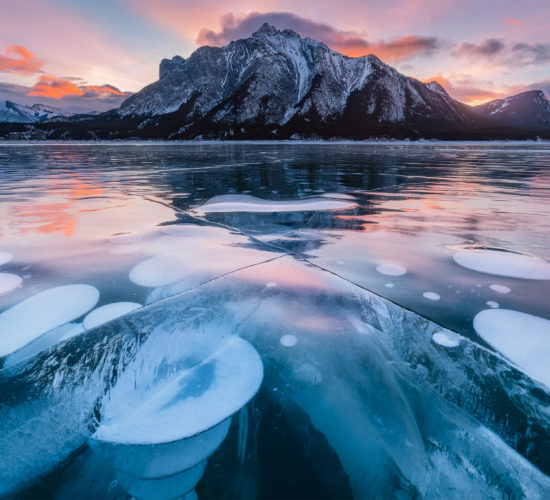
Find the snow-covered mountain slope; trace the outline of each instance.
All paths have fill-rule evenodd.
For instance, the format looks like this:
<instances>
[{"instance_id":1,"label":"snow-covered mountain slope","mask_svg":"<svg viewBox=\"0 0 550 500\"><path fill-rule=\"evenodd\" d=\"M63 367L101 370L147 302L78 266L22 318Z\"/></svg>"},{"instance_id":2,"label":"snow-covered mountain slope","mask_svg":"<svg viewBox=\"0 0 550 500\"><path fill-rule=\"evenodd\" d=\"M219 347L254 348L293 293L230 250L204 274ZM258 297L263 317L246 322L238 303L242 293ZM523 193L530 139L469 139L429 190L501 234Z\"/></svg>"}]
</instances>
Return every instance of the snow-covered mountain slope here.
<instances>
[{"instance_id":1,"label":"snow-covered mountain slope","mask_svg":"<svg viewBox=\"0 0 550 500\"><path fill-rule=\"evenodd\" d=\"M217 127L244 124L279 127L287 124L314 123L333 123L345 117L348 123L358 120L390 124L439 122L466 125L472 120L472 114L468 107L454 100L436 83L425 84L415 79L404 76L372 55L356 58L350 58L332 50L322 43L301 36L290 30L281 31L265 24L249 38L235 41L222 48L205 46L198 49L187 59L178 56L161 62L159 80L126 100L116 112L120 117L160 115L177 112L182 132L200 123L209 123Z\"/></svg>"},{"instance_id":2,"label":"snow-covered mountain slope","mask_svg":"<svg viewBox=\"0 0 550 500\"><path fill-rule=\"evenodd\" d=\"M538 90L534 90L525 92L502 99L496 100L474 107L476 112L485 117L490 118L502 125L525 128L539 129L546 128L550 128L550 102L542 91Z\"/></svg>"},{"instance_id":3,"label":"snow-covered mountain slope","mask_svg":"<svg viewBox=\"0 0 550 500\"><path fill-rule=\"evenodd\" d=\"M4 106L0 107L0 122L15 123L33 123L56 117L68 117L73 114L57 108L41 104L36 104L29 106L15 103L11 101L5 101Z\"/></svg>"}]
</instances>

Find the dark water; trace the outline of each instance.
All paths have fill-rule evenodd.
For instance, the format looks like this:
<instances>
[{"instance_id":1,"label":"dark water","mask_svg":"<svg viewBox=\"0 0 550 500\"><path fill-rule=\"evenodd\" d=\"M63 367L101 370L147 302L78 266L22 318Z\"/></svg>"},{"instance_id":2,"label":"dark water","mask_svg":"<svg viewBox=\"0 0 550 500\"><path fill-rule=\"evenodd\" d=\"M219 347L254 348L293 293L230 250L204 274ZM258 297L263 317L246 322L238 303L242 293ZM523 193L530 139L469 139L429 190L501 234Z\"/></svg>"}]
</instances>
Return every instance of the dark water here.
<instances>
[{"instance_id":1,"label":"dark water","mask_svg":"<svg viewBox=\"0 0 550 500\"><path fill-rule=\"evenodd\" d=\"M549 375L539 358L550 351L550 276L546 275L550 258L550 147L542 144L293 144L289 143L89 144L0 144L0 252L12 257L0 266L0 342L18 333L18 318L1 324L2 312L48 289L79 283L96 287L100 298L88 308L126 301L146 306L112 322L63 339L55 329L0 359L0 439L7 454L0 495L15 492L24 498L126 498L128 487L115 464L86 443L95 430L121 412L113 394L137 407L196 362L227 336L239 335L253 346L263 362L264 378L256 397L233 417L227 437L212 455L196 488L199 497L272 498L423 497L543 497L550 494ZM196 376L177 401L198 398L216 385L211 371L209 377ZM496 340L473 322L480 312L511 310L511 316L486 314L490 331L504 332ZM165 483L149 483L143 498L173 498L173 493ZM482 270L459 265L460 255L482 260ZM31 309L39 324L57 304ZM79 327L86 314L76 313L66 320ZM249 202L265 206L267 199L276 202L265 209L250 209ZM436 333L445 331L449 342L438 342ZM297 199L314 205L285 205ZM526 330L509 326L517 320Z\"/></svg>"}]
</instances>

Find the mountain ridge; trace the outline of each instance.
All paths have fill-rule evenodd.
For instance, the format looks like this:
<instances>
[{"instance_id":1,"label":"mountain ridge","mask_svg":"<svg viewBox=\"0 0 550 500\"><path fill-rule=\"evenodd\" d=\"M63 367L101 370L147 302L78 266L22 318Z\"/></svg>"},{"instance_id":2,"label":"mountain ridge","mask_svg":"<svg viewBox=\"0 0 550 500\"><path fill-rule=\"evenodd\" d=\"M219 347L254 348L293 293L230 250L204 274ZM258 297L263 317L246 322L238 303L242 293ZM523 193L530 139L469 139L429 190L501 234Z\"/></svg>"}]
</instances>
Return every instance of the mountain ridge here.
<instances>
[{"instance_id":1,"label":"mountain ridge","mask_svg":"<svg viewBox=\"0 0 550 500\"><path fill-rule=\"evenodd\" d=\"M234 41L223 47L202 46L186 58L179 56L161 60L159 67L159 79L126 99L119 108L94 116L63 117L35 124L24 130L23 138L88 139L150 138L155 139L249 139L334 138L363 139L371 137L416 138L535 137L531 131L550 131L550 105L542 92L524 97L510 96L507 105L487 103L475 108L454 100L437 81L425 83L402 74L373 55L352 58L332 50L323 43L299 35L291 30L279 30L266 23L248 38ZM21 127L0 127L0 137L21 133ZM508 106L516 114L503 113Z\"/></svg>"}]
</instances>

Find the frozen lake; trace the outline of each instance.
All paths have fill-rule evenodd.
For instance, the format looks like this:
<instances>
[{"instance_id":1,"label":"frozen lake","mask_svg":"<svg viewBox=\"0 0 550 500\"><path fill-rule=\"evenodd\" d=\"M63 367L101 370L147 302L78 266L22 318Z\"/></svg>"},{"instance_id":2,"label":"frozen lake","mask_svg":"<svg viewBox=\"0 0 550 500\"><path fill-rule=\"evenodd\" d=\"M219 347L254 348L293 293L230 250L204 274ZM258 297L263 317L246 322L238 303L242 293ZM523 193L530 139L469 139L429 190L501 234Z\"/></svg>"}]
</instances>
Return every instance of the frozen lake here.
<instances>
[{"instance_id":1,"label":"frozen lake","mask_svg":"<svg viewBox=\"0 0 550 500\"><path fill-rule=\"evenodd\" d=\"M354 498L550 497L550 178L550 146L545 144L408 143L156 143L0 143L0 449L0 496L16 493L20 498L194 498Z\"/></svg>"}]
</instances>

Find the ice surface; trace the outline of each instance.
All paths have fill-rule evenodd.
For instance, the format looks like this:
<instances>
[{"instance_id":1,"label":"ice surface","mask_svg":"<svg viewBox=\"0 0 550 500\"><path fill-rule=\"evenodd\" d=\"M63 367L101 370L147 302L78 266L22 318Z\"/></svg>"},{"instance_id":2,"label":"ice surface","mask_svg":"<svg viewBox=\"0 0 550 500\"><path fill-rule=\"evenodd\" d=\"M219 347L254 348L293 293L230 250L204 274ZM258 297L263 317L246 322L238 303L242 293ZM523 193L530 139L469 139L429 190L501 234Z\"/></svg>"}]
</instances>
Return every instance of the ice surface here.
<instances>
[{"instance_id":1,"label":"ice surface","mask_svg":"<svg viewBox=\"0 0 550 500\"><path fill-rule=\"evenodd\" d=\"M83 321L83 327L87 330L98 326L111 320L126 314L142 306L141 304L133 302L117 302L104 305L94 310L87 314Z\"/></svg>"},{"instance_id":2,"label":"ice surface","mask_svg":"<svg viewBox=\"0 0 550 500\"><path fill-rule=\"evenodd\" d=\"M0 314L0 357L5 356L21 348L41 335L54 328L77 318L92 309L99 299L99 291L94 286L83 284L73 284L52 288L39 293L1 313Z\"/></svg>"},{"instance_id":3,"label":"ice surface","mask_svg":"<svg viewBox=\"0 0 550 500\"><path fill-rule=\"evenodd\" d=\"M154 444L175 441L194 436L211 428L223 421L244 406L257 391L263 378L262 362L258 354L250 344L237 337L233 337L216 352L180 374L168 383L160 387L138 407L133 408L128 412L124 401L117 400L124 397L115 386L104 409L104 421L94 435L94 439L113 443L130 444Z\"/></svg>"},{"instance_id":4,"label":"ice surface","mask_svg":"<svg viewBox=\"0 0 550 500\"><path fill-rule=\"evenodd\" d=\"M197 210L201 213L232 212L291 212L310 211L333 210L347 210L355 208L358 205L354 202L347 201L341 197L332 199L325 195L321 197L307 198L299 200L287 200L281 201L267 200L248 195L221 195L210 199Z\"/></svg>"},{"instance_id":5,"label":"ice surface","mask_svg":"<svg viewBox=\"0 0 550 500\"><path fill-rule=\"evenodd\" d=\"M392 276L399 276L403 275L407 273L407 269L403 266L398 264L388 263L377 265L376 270L381 274Z\"/></svg>"},{"instance_id":6,"label":"ice surface","mask_svg":"<svg viewBox=\"0 0 550 500\"><path fill-rule=\"evenodd\" d=\"M8 293L20 286L23 280L20 276L10 273L0 273L0 295Z\"/></svg>"},{"instance_id":7,"label":"ice surface","mask_svg":"<svg viewBox=\"0 0 550 500\"><path fill-rule=\"evenodd\" d=\"M13 258L13 254L4 251L0 251L0 265L2 265L12 260Z\"/></svg>"},{"instance_id":8,"label":"ice surface","mask_svg":"<svg viewBox=\"0 0 550 500\"><path fill-rule=\"evenodd\" d=\"M492 284L488 287L495 292L502 294L506 294L510 292L511 290L510 288L504 285L498 284Z\"/></svg>"},{"instance_id":9,"label":"ice surface","mask_svg":"<svg viewBox=\"0 0 550 500\"><path fill-rule=\"evenodd\" d=\"M489 274L510 277L537 280L550 280L550 263L546 262L542 259L532 256L509 252L493 250L472 249L458 252L453 255L454 261L458 264L469 269Z\"/></svg>"},{"instance_id":10,"label":"ice surface","mask_svg":"<svg viewBox=\"0 0 550 500\"><path fill-rule=\"evenodd\" d=\"M514 363L529 375L550 387L550 320L508 309L487 309L477 314L474 319L474 327L476 331L482 338Z\"/></svg>"}]
</instances>

